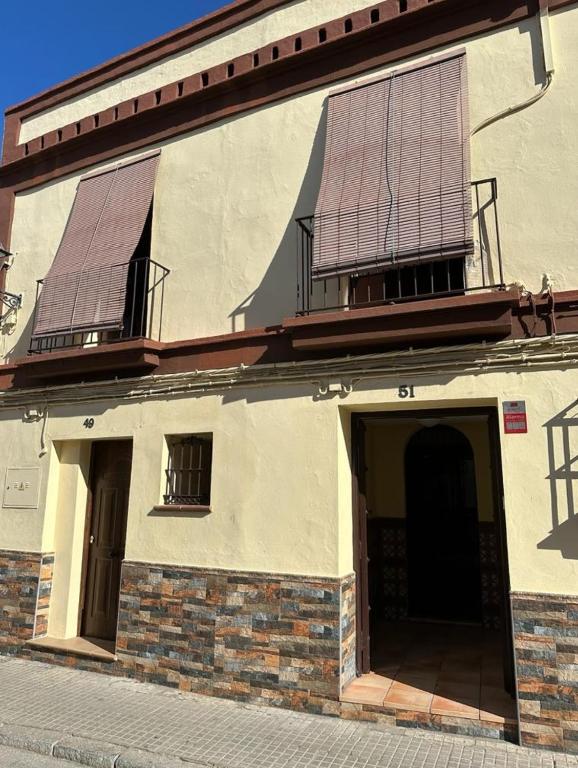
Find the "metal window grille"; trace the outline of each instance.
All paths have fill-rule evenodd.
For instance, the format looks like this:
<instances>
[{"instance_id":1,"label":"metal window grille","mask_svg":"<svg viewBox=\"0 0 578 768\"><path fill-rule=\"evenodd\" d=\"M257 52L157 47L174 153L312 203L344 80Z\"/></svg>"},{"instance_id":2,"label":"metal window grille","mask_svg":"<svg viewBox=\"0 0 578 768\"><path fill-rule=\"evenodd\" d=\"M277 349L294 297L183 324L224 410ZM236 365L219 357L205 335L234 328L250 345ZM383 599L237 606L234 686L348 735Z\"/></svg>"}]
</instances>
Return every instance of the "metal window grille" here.
<instances>
[{"instance_id":1,"label":"metal window grille","mask_svg":"<svg viewBox=\"0 0 578 768\"><path fill-rule=\"evenodd\" d=\"M390 270L373 274L350 277L349 306L353 308L408 299L434 296L438 294L462 294L466 288L465 257L396 268Z\"/></svg>"},{"instance_id":2,"label":"metal window grille","mask_svg":"<svg viewBox=\"0 0 578 768\"><path fill-rule=\"evenodd\" d=\"M169 438L168 443L169 452L168 467L166 471L167 484L164 499L164 504L185 505L199 505L208 506L210 502L211 470L212 460L212 436L189 435Z\"/></svg>"}]
</instances>

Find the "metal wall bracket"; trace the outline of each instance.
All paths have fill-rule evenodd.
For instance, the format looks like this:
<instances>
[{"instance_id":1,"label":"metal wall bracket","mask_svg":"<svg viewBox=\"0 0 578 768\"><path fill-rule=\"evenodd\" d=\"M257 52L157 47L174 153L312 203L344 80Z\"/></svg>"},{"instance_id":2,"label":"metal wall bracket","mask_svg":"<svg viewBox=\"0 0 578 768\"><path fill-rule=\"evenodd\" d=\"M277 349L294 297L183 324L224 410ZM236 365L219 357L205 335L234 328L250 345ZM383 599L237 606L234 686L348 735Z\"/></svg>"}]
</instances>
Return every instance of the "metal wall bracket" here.
<instances>
[{"instance_id":1,"label":"metal wall bracket","mask_svg":"<svg viewBox=\"0 0 578 768\"><path fill-rule=\"evenodd\" d=\"M10 313L18 309L22 306L22 294L15 294L5 291L0 291L0 300L3 306L7 307L7 311L3 311L0 315L0 323L3 322Z\"/></svg>"}]
</instances>

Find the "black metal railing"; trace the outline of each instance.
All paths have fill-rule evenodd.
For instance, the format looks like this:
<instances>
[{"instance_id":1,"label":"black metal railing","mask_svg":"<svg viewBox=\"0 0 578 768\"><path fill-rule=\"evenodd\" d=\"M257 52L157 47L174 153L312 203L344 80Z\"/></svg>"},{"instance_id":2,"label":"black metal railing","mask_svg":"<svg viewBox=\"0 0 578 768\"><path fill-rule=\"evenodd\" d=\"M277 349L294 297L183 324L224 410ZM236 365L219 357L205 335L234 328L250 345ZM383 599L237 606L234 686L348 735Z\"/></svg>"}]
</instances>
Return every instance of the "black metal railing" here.
<instances>
[{"instance_id":1,"label":"black metal railing","mask_svg":"<svg viewBox=\"0 0 578 768\"><path fill-rule=\"evenodd\" d=\"M472 182L472 206L474 230L474 251L472 255L458 256L453 255L435 260L413 261L407 264L401 259L396 263L374 269L364 268L355 274L341 277L333 276L322 279L313 279L312 269L315 216L297 218L298 251L297 258L297 315L306 315L319 312L360 308L447 296L462 295L472 292L505 289L497 203L498 197L497 178L489 178Z\"/></svg>"},{"instance_id":2,"label":"black metal railing","mask_svg":"<svg viewBox=\"0 0 578 768\"><path fill-rule=\"evenodd\" d=\"M80 273L58 277L48 286L46 280L37 280L37 286L33 330L29 353L43 353L72 347L83 348L139 338L145 338L160 341L163 320L165 280L171 270L149 258L138 258L124 263L100 267ZM83 295L83 288L77 290L70 330L64 329L54 332L43 332L42 325L35 331L36 321L43 289L48 291L41 314L52 312L47 302L55 301L52 316L56 314L60 289L65 290L75 279L78 286L90 286ZM84 315L83 296L90 294L93 301L95 293L100 306L113 315L123 314L120 323L117 316L109 323L100 321L92 323L84 317L78 322L78 314Z\"/></svg>"}]
</instances>

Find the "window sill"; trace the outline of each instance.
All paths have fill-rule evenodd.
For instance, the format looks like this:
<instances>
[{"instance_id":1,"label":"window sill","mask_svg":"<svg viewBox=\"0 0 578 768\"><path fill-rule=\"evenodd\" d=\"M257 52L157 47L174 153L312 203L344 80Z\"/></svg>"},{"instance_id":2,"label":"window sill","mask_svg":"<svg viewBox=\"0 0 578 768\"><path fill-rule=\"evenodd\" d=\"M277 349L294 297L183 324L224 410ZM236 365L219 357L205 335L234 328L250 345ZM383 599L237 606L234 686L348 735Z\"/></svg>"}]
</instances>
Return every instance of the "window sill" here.
<instances>
[{"instance_id":1,"label":"window sill","mask_svg":"<svg viewBox=\"0 0 578 768\"><path fill-rule=\"evenodd\" d=\"M184 513L202 515L210 514L212 510L210 506L200 505L190 505L168 504L170 505L160 504L153 507L154 512L163 514L172 513Z\"/></svg>"}]
</instances>

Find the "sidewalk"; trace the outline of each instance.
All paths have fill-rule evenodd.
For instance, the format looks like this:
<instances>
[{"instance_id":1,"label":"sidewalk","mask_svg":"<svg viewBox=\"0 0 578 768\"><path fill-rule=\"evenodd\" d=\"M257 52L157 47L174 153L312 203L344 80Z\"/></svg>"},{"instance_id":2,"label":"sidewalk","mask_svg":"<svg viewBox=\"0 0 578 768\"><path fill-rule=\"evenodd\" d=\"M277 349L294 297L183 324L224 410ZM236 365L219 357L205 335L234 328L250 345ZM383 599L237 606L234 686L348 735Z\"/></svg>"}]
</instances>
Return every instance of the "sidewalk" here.
<instances>
[{"instance_id":1,"label":"sidewalk","mask_svg":"<svg viewBox=\"0 0 578 768\"><path fill-rule=\"evenodd\" d=\"M182 765L213 766L220 768L408 768L562 768L578 766L578 757L524 749L504 743L401 729L383 728L375 725L259 707L185 693L153 685L34 662L0 657L0 743L66 758L105 768L138 768Z\"/></svg>"}]
</instances>

